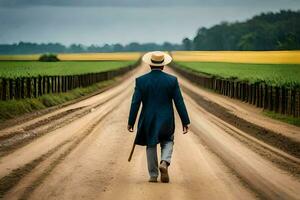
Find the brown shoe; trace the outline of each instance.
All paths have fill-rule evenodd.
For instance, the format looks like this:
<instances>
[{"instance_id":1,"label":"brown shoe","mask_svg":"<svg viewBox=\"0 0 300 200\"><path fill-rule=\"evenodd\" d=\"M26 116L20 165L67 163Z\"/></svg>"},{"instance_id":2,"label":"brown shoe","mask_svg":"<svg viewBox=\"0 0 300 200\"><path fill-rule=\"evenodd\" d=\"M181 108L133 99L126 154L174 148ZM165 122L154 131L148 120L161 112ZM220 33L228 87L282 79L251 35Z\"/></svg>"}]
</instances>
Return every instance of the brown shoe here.
<instances>
[{"instance_id":1,"label":"brown shoe","mask_svg":"<svg viewBox=\"0 0 300 200\"><path fill-rule=\"evenodd\" d=\"M149 177L151 178L147 181L150 182L157 182L157 177Z\"/></svg>"},{"instance_id":2,"label":"brown shoe","mask_svg":"<svg viewBox=\"0 0 300 200\"><path fill-rule=\"evenodd\" d=\"M168 169L168 165L166 161L162 161L159 167L159 168L161 175L161 182L166 183L170 182L169 181Z\"/></svg>"}]
</instances>

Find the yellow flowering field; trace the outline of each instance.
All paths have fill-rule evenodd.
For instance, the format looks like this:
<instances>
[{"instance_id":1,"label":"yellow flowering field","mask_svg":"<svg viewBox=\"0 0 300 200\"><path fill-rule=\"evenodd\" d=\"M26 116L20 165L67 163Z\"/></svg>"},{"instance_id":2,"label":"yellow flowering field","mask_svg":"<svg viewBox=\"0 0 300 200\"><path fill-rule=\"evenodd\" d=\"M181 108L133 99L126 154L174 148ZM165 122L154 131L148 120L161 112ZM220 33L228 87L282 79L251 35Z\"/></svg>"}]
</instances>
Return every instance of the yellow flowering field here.
<instances>
[{"instance_id":1,"label":"yellow flowering field","mask_svg":"<svg viewBox=\"0 0 300 200\"><path fill-rule=\"evenodd\" d=\"M300 64L300 51L173 51L172 55L175 61L182 62L217 62L238 63L250 63L273 64Z\"/></svg>"}]
</instances>

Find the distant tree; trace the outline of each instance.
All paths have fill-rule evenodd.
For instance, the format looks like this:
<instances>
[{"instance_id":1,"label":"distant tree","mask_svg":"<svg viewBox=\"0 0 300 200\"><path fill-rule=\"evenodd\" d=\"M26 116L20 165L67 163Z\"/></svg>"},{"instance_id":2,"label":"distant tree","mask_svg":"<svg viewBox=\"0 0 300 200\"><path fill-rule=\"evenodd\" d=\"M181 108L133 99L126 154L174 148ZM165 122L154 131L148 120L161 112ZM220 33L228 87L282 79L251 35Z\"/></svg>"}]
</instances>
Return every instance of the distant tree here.
<instances>
[{"instance_id":1,"label":"distant tree","mask_svg":"<svg viewBox=\"0 0 300 200\"><path fill-rule=\"evenodd\" d=\"M185 50L192 50L192 42L189 38L184 38L182 41L184 51Z\"/></svg>"},{"instance_id":2,"label":"distant tree","mask_svg":"<svg viewBox=\"0 0 300 200\"><path fill-rule=\"evenodd\" d=\"M44 62L55 62L59 61L58 57L56 56L58 55L52 54L44 54L40 56L39 61Z\"/></svg>"},{"instance_id":3,"label":"distant tree","mask_svg":"<svg viewBox=\"0 0 300 200\"><path fill-rule=\"evenodd\" d=\"M87 47L86 51L89 52L95 52L93 53L98 52L100 51L100 47L95 45L90 45L92 46Z\"/></svg>"},{"instance_id":4,"label":"distant tree","mask_svg":"<svg viewBox=\"0 0 300 200\"><path fill-rule=\"evenodd\" d=\"M69 52L74 53L78 53L85 52L85 50L83 46L79 44L72 44L68 49Z\"/></svg>"},{"instance_id":5,"label":"distant tree","mask_svg":"<svg viewBox=\"0 0 300 200\"><path fill-rule=\"evenodd\" d=\"M116 52L120 52L124 51L124 47L120 44L114 44L113 47L113 51Z\"/></svg>"}]
</instances>

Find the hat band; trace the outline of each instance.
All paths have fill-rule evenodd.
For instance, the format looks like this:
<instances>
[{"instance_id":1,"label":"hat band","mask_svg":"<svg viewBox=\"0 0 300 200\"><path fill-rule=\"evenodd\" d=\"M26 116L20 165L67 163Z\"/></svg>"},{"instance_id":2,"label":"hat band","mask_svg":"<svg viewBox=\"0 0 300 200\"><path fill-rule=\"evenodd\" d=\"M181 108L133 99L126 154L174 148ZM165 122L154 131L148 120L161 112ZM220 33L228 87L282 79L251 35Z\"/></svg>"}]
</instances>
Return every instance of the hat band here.
<instances>
[{"instance_id":1,"label":"hat band","mask_svg":"<svg viewBox=\"0 0 300 200\"><path fill-rule=\"evenodd\" d=\"M160 61L156 61L152 59L151 58L151 62L155 64L160 64L164 62L164 59Z\"/></svg>"}]
</instances>

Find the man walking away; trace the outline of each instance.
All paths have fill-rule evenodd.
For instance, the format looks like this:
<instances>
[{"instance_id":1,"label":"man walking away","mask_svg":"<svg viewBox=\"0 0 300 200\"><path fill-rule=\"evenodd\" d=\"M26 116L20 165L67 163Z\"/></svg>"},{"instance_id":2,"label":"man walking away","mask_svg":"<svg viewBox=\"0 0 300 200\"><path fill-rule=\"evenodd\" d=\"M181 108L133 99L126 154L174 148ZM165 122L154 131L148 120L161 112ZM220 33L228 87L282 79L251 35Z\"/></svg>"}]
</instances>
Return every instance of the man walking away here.
<instances>
[{"instance_id":1,"label":"man walking away","mask_svg":"<svg viewBox=\"0 0 300 200\"><path fill-rule=\"evenodd\" d=\"M142 61L150 65L151 72L136 78L136 83L134 93L132 99L128 123L128 130L132 133L140 105L142 102L142 110L138 122L137 133L134 144L146 146L148 169L150 177L149 182L156 182L160 171L161 175L161 181L166 183L169 182L168 168L171 162L173 147L175 124L173 106L173 100L181 120L184 134L188 132L190 121L179 86L177 78L164 72L163 71L164 66L170 63L172 60L171 56L162 52L157 51L155 52L150 52L144 55ZM161 147L161 160L158 168L157 148L156 147L159 143Z\"/></svg>"}]
</instances>

